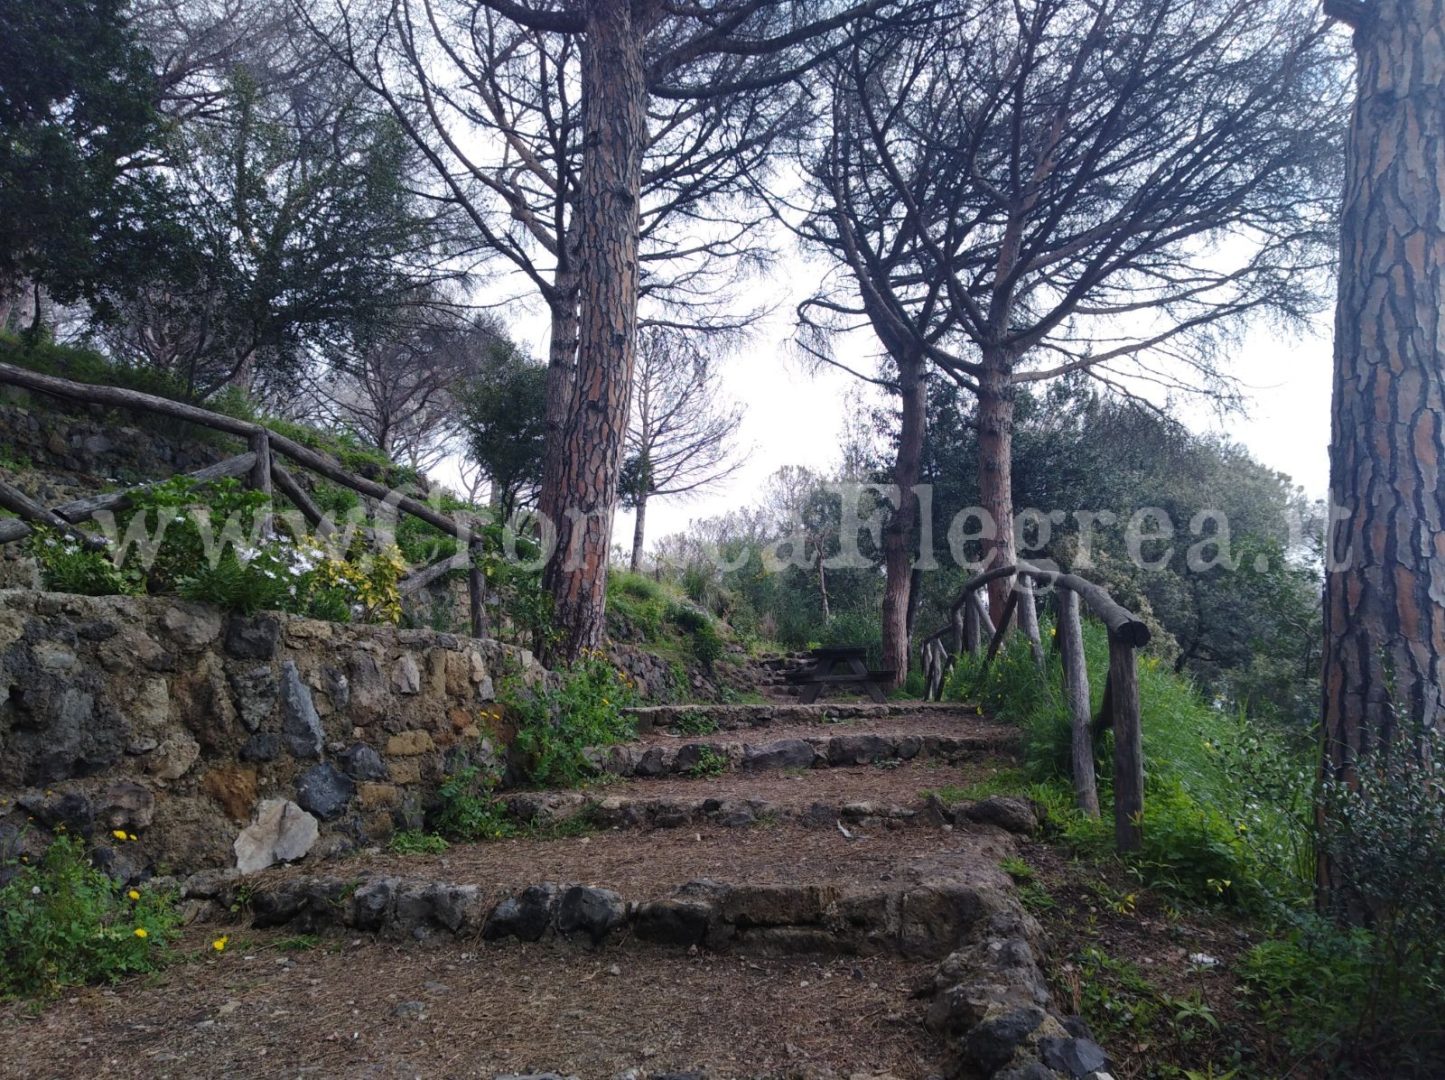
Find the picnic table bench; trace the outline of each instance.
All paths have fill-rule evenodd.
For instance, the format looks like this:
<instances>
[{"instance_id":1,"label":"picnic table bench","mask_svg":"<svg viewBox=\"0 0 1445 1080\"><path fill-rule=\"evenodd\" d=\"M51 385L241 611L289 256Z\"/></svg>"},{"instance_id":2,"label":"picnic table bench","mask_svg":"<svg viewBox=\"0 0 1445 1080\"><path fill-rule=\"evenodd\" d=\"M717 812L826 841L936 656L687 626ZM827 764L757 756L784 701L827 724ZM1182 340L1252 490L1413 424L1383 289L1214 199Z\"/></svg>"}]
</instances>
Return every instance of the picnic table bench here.
<instances>
[{"instance_id":1,"label":"picnic table bench","mask_svg":"<svg viewBox=\"0 0 1445 1080\"><path fill-rule=\"evenodd\" d=\"M805 667L788 675L787 681L801 686L800 702L804 704L814 703L826 687L855 686L860 688L876 703L883 704L886 700L885 684L891 683L895 673L890 670L869 670L866 664L866 648L861 646L824 646L811 650L811 662Z\"/></svg>"}]
</instances>

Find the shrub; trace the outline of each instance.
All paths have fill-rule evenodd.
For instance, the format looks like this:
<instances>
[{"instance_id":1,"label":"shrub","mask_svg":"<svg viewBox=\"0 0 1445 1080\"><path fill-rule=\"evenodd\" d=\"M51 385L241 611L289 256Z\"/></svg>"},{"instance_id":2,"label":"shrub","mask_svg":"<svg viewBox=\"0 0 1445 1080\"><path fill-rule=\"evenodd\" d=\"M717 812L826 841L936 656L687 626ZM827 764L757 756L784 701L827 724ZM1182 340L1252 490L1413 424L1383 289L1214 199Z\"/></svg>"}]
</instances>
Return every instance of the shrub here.
<instances>
[{"instance_id":1,"label":"shrub","mask_svg":"<svg viewBox=\"0 0 1445 1080\"><path fill-rule=\"evenodd\" d=\"M1259 907L1278 901L1294 905L1307 897L1312 873L1312 848L1309 837L1309 761L1245 719L1207 706L1189 682L1151 656L1141 655L1138 669L1146 771L1143 848L1130 858L1147 883L1187 899ZM1015 634L985 670L981 657L961 657L944 695L950 699L977 701L983 710L1022 728L1026 777L1043 787L1033 794L1047 802L1072 846L1102 854L1113 846L1110 815L1112 735L1096 742L1097 772L1105 820L1092 820L1072 810L1070 721L1061 688L1059 660L1051 654L1041 675L1026 641ZM1085 622L1085 644L1094 709L1100 707L1108 662L1107 634L1101 625Z\"/></svg>"},{"instance_id":2,"label":"shrub","mask_svg":"<svg viewBox=\"0 0 1445 1080\"><path fill-rule=\"evenodd\" d=\"M719 776L727 771L729 764L728 756L718 749L711 746L703 746L698 753L697 760L686 769L686 774L693 778L705 778Z\"/></svg>"},{"instance_id":3,"label":"shrub","mask_svg":"<svg viewBox=\"0 0 1445 1080\"><path fill-rule=\"evenodd\" d=\"M560 674L560 685L547 689L527 689L514 678L503 681L501 694L517 720L517 735L512 748L519 754L529 782L537 786L573 787L598 771L585 751L635 737L635 724L623 711L636 703L636 690L630 678L613 667L602 653L591 653Z\"/></svg>"},{"instance_id":4,"label":"shrub","mask_svg":"<svg viewBox=\"0 0 1445 1080\"><path fill-rule=\"evenodd\" d=\"M154 970L165 961L167 943L175 937L180 921L168 898L149 889L124 889L91 865L78 838L58 836L37 866L18 866L14 876L0 891L0 996L49 997L68 985L119 980L123 975Z\"/></svg>"},{"instance_id":5,"label":"shrub","mask_svg":"<svg viewBox=\"0 0 1445 1080\"><path fill-rule=\"evenodd\" d=\"M437 803L430 816L430 826L444 837L462 841L494 840L514 835L515 827L508 817L505 806L495 792L497 777L477 766L465 766L451 773L439 787Z\"/></svg>"},{"instance_id":6,"label":"shrub","mask_svg":"<svg viewBox=\"0 0 1445 1080\"><path fill-rule=\"evenodd\" d=\"M119 569L109 551L85 547L75 538L44 528L35 530L27 542L27 552L36 560L44 587L52 591L97 596L122 594L143 591L143 583Z\"/></svg>"},{"instance_id":7,"label":"shrub","mask_svg":"<svg viewBox=\"0 0 1445 1080\"><path fill-rule=\"evenodd\" d=\"M1426 729L1399 735L1392 744L1360 766L1356 784L1329 782L1321 787L1322 825L1316 839L1331 868L1333 916L1362 926L1350 930L1320 919L1304 918L1286 940L1262 944L1251 952L1244 971L1266 1012L1285 1031L1293 1047L1330 1067L1354 1074L1390 1076L1435 1076L1445 1051L1445 1027L1439 1016L1445 979L1445 734Z\"/></svg>"},{"instance_id":8,"label":"shrub","mask_svg":"<svg viewBox=\"0 0 1445 1080\"><path fill-rule=\"evenodd\" d=\"M694 631L692 637L692 649L694 655L707 671L711 671L714 662L723 655L724 647L722 639L716 628L711 621L707 621Z\"/></svg>"}]
</instances>

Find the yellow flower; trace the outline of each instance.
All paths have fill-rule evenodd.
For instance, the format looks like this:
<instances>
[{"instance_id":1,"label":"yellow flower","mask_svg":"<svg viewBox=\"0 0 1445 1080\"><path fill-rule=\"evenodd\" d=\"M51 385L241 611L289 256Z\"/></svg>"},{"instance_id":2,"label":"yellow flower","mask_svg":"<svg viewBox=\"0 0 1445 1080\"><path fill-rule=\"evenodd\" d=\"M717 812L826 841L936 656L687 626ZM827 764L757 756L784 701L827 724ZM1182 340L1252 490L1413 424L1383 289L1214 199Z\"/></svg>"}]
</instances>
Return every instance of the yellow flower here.
<instances>
[{"instance_id":1,"label":"yellow flower","mask_svg":"<svg viewBox=\"0 0 1445 1080\"><path fill-rule=\"evenodd\" d=\"M140 893L134 889L130 889L127 894L128 899L134 902L140 900Z\"/></svg>"},{"instance_id":2,"label":"yellow flower","mask_svg":"<svg viewBox=\"0 0 1445 1080\"><path fill-rule=\"evenodd\" d=\"M112 831L112 836L116 839L122 841L126 840L127 835L124 829L117 829Z\"/></svg>"},{"instance_id":3,"label":"yellow flower","mask_svg":"<svg viewBox=\"0 0 1445 1080\"><path fill-rule=\"evenodd\" d=\"M223 935L213 941L211 946L214 951L218 953L224 951L229 940L229 936Z\"/></svg>"},{"instance_id":4,"label":"yellow flower","mask_svg":"<svg viewBox=\"0 0 1445 1080\"><path fill-rule=\"evenodd\" d=\"M134 930L134 936L141 939L145 939L148 937L148 933L146 929L142 927L139 927Z\"/></svg>"},{"instance_id":5,"label":"yellow flower","mask_svg":"<svg viewBox=\"0 0 1445 1080\"><path fill-rule=\"evenodd\" d=\"M138 837L134 833L128 834L127 839L133 842L138 841Z\"/></svg>"}]
</instances>

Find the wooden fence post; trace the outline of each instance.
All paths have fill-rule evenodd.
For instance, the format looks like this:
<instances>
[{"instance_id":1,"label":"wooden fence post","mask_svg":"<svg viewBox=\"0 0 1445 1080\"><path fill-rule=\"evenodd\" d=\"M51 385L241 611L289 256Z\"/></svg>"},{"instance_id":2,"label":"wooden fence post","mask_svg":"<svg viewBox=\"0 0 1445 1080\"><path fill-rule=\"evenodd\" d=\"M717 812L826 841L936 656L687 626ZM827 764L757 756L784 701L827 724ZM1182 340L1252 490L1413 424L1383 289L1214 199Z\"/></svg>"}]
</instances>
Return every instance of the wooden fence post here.
<instances>
[{"instance_id":1,"label":"wooden fence post","mask_svg":"<svg viewBox=\"0 0 1445 1080\"><path fill-rule=\"evenodd\" d=\"M473 638L483 638L486 632L485 585L483 571L479 563L483 550L480 540L474 538L468 544L469 563L468 586L470 611L471 633Z\"/></svg>"},{"instance_id":2,"label":"wooden fence post","mask_svg":"<svg viewBox=\"0 0 1445 1080\"><path fill-rule=\"evenodd\" d=\"M1144 777L1141 722L1135 648L1130 642L1118 640L1110 634L1110 670L1109 683L1115 740L1114 749L1114 800L1116 847L1121 852L1137 850L1141 845Z\"/></svg>"},{"instance_id":3,"label":"wooden fence post","mask_svg":"<svg viewBox=\"0 0 1445 1080\"><path fill-rule=\"evenodd\" d=\"M992 663L999 649L1006 634L1009 622L1019 604L1019 594L1017 590L1010 590L1009 594L988 647L984 662L985 667Z\"/></svg>"},{"instance_id":4,"label":"wooden fence post","mask_svg":"<svg viewBox=\"0 0 1445 1080\"><path fill-rule=\"evenodd\" d=\"M250 450L256 455L248 480L250 488L265 495L267 502L261 516L260 536L268 536L272 531L272 456L268 429L263 426L258 428L250 437Z\"/></svg>"},{"instance_id":5,"label":"wooden fence post","mask_svg":"<svg viewBox=\"0 0 1445 1080\"><path fill-rule=\"evenodd\" d=\"M1033 585L1025 575L1020 574L1016 580L1015 590L1017 597L1017 615L1018 625L1028 639L1035 662L1041 669L1045 667L1046 661L1042 645Z\"/></svg>"},{"instance_id":6,"label":"wooden fence post","mask_svg":"<svg viewBox=\"0 0 1445 1080\"><path fill-rule=\"evenodd\" d=\"M1070 711L1072 746L1071 761L1076 803L1080 810L1097 819L1100 814L1091 734L1090 693L1086 660L1084 652L1079 597L1069 588L1059 587L1056 593L1058 615L1057 642L1061 656L1065 697Z\"/></svg>"},{"instance_id":7,"label":"wooden fence post","mask_svg":"<svg viewBox=\"0 0 1445 1080\"><path fill-rule=\"evenodd\" d=\"M963 630L960 646L958 653L966 652L972 655L977 654L981 646L982 639L980 623L972 603L967 602L962 606Z\"/></svg>"}]
</instances>

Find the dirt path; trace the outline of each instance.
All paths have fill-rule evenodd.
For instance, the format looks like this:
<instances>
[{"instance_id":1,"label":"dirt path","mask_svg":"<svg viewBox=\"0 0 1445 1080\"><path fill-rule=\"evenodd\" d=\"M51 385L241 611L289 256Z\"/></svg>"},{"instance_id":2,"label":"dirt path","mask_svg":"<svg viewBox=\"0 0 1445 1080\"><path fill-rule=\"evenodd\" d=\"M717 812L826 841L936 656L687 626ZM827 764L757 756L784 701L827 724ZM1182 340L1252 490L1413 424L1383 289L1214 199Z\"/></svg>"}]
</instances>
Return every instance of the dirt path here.
<instances>
[{"instance_id":1,"label":"dirt path","mask_svg":"<svg viewBox=\"0 0 1445 1080\"><path fill-rule=\"evenodd\" d=\"M701 1071L711 1080L759 1076L842 1077L883 1073L904 1080L922 1080L941 1071L940 1047L922 1026L922 1006L908 998L934 965L887 958L782 959L614 950L591 953L545 944L398 946L328 936L307 951L289 952L277 946L306 944L272 931L236 934L224 954L174 966L146 983L132 981L112 990L85 990L35 1015L16 1005L0 1010L4 1039L0 1077L31 1080L80 1077L233 1078L292 1076L398 1078L489 1077L542 1070L609 1080L635 1068L653 1075ZM189 946L204 951L210 941L192 935Z\"/></svg>"}]
</instances>

